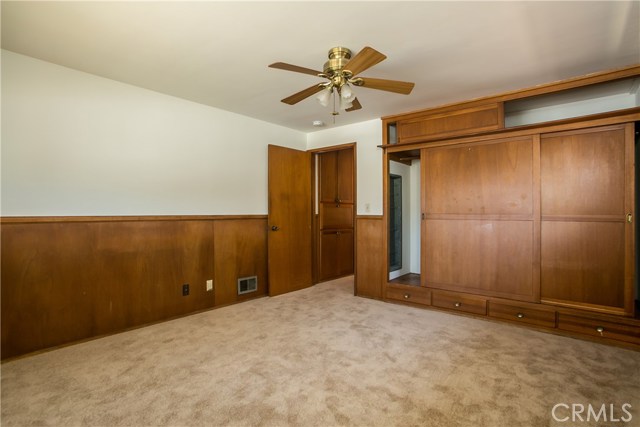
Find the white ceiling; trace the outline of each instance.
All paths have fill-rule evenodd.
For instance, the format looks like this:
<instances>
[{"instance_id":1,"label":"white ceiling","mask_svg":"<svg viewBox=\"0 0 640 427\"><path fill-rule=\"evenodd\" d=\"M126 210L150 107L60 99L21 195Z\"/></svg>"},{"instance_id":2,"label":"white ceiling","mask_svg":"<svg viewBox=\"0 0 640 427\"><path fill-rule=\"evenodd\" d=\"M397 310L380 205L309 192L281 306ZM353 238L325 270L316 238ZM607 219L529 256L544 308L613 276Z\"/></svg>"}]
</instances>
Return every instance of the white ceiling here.
<instances>
[{"instance_id":1,"label":"white ceiling","mask_svg":"<svg viewBox=\"0 0 640 427\"><path fill-rule=\"evenodd\" d=\"M108 78L179 97L306 132L314 131L312 120L323 120L329 126L338 126L511 90L594 72L640 63L640 2L575 2L306 2L226 2L210 1L188 2L60 2L2 1L2 48ZM329 107L321 107L313 96L292 107L279 100L322 80L313 76L268 68L269 64L279 61L321 70L329 48L342 45L356 52L368 45L387 55L388 59L364 72L364 76L416 82L415 90L408 96L362 88L356 90L364 109L339 115L333 125Z\"/></svg>"}]
</instances>

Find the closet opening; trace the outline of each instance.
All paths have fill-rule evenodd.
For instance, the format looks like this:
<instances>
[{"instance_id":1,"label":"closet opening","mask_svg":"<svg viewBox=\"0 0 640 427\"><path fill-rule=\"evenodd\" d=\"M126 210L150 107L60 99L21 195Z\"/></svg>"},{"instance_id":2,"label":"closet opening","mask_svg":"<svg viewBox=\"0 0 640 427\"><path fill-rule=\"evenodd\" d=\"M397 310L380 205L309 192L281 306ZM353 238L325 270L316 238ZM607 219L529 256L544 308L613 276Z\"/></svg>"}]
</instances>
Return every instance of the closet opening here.
<instances>
[{"instance_id":1,"label":"closet opening","mask_svg":"<svg viewBox=\"0 0 640 427\"><path fill-rule=\"evenodd\" d=\"M408 285L421 286L420 272L421 258L420 254L421 236L421 183L420 150L411 150L393 153L389 153L389 159L387 181L387 196L386 200L388 213L387 258L387 278L389 282Z\"/></svg>"}]
</instances>

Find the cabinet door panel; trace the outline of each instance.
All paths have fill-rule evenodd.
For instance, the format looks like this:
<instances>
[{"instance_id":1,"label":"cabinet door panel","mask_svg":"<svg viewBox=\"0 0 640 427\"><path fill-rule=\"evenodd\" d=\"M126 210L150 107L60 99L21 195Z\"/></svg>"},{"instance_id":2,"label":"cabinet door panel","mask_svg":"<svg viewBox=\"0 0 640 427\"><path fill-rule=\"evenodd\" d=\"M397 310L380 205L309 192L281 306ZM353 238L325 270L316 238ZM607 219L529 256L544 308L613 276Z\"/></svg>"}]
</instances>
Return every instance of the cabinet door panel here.
<instances>
[{"instance_id":1,"label":"cabinet door panel","mask_svg":"<svg viewBox=\"0 0 640 427\"><path fill-rule=\"evenodd\" d=\"M568 301L624 309L624 276L625 254L624 242L625 226L624 222L583 222L543 221L541 232L541 298L547 300Z\"/></svg>"},{"instance_id":2,"label":"cabinet door panel","mask_svg":"<svg viewBox=\"0 0 640 427\"><path fill-rule=\"evenodd\" d=\"M353 273L354 260L353 253L353 230L341 230L339 231L324 231L321 233L320 252L320 280L325 280L346 275Z\"/></svg>"},{"instance_id":3,"label":"cabinet door panel","mask_svg":"<svg viewBox=\"0 0 640 427\"><path fill-rule=\"evenodd\" d=\"M532 258L533 254L533 221L425 220L425 231L426 238L424 250L426 285L431 287L477 293L486 295L501 296L530 301L535 299Z\"/></svg>"},{"instance_id":4,"label":"cabinet door panel","mask_svg":"<svg viewBox=\"0 0 640 427\"><path fill-rule=\"evenodd\" d=\"M626 213L633 214L634 200L634 175L633 124L626 124L576 130L544 135L541 136L541 297L546 302L579 307L592 310L631 315L633 311L633 259L634 255L633 224L626 222Z\"/></svg>"},{"instance_id":5,"label":"cabinet door panel","mask_svg":"<svg viewBox=\"0 0 640 427\"><path fill-rule=\"evenodd\" d=\"M345 204L337 205L333 203L322 203L320 207L320 225L321 229L334 229L353 228L353 204Z\"/></svg>"},{"instance_id":6,"label":"cabinet door panel","mask_svg":"<svg viewBox=\"0 0 640 427\"><path fill-rule=\"evenodd\" d=\"M354 149L347 149L338 151L337 158L338 179L337 186L337 197L341 203L354 203Z\"/></svg>"},{"instance_id":7,"label":"cabinet door panel","mask_svg":"<svg viewBox=\"0 0 640 427\"><path fill-rule=\"evenodd\" d=\"M335 202L337 195L336 190L337 192L338 171L337 166L337 151L329 151L331 152L322 153L318 156L320 173L319 187L320 201L323 202Z\"/></svg>"},{"instance_id":8,"label":"cabinet door panel","mask_svg":"<svg viewBox=\"0 0 640 427\"><path fill-rule=\"evenodd\" d=\"M542 215L621 215L625 213L625 137L623 128L604 130L593 130L545 136L541 137L541 209Z\"/></svg>"},{"instance_id":9,"label":"cabinet door panel","mask_svg":"<svg viewBox=\"0 0 640 427\"><path fill-rule=\"evenodd\" d=\"M345 276L343 275L353 274L354 270L354 240L353 231L349 230L343 230L338 232L337 253L336 255L337 259L337 272L339 276Z\"/></svg>"},{"instance_id":10,"label":"cabinet door panel","mask_svg":"<svg viewBox=\"0 0 640 427\"><path fill-rule=\"evenodd\" d=\"M464 214L533 215L533 143L531 137L481 145L472 145L424 150L424 183L425 207L427 214Z\"/></svg>"}]
</instances>

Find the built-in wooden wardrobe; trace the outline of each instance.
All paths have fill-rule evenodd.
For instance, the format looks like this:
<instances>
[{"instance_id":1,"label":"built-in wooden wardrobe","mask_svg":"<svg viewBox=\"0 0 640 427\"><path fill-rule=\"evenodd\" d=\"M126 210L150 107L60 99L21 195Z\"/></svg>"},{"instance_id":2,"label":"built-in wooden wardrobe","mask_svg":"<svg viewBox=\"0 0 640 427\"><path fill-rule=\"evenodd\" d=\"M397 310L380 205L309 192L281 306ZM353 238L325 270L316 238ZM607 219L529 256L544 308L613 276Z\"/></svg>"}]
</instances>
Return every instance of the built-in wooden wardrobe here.
<instances>
[{"instance_id":1,"label":"built-in wooden wardrobe","mask_svg":"<svg viewBox=\"0 0 640 427\"><path fill-rule=\"evenodd\" d=\"M640 65L445 107L383 118L384 150L384 173L388 174L389 162L419 157L421 210L420 241L420 283L415 286L415 277L390 280L387 268L381 280L382 299L516 323L553 332L640 348L640 322L634 310L635 292L635 147L640 115L640 97L636 82L640 74ZM545 96L564 94L572 103L584 93L591 97L595 86L602 93L622 87L635 88L635 106L609 109L585 115L540 119L539 105L550 105ZM531 122L519 123L524 102L529 100ZM389 238L386 208L382 234L385 249ZM386 251L378 258L385 264ZM559 108L560 114L565 114L568 108ZM588 97L586 104L598 102Z\"/></svg>"},{"instance_id":2,"label":"built-in wooden wardrobe","mask_svg":"<svg viewBox=\"0 0 640 427\"><path fill-rule=\"evenodd\" d=\"M355 202L354 191L354 146L347 148L318 153L318 201L319 247L318 280L323 281L352 274L354 270L354 206Z\"/></svg>"}]
</instances>

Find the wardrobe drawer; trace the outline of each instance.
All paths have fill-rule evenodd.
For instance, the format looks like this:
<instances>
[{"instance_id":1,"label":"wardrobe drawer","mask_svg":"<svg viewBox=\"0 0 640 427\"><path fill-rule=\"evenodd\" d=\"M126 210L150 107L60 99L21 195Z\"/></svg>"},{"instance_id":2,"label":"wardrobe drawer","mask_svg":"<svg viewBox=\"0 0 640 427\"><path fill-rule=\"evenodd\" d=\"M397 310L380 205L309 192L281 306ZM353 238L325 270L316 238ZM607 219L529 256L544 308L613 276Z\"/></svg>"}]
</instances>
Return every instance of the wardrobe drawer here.
<instances>
[{"instance_id":1,"label":"wardrobe drawer","mask_svg":"<svg viewBox=\"0 0 640 427\"><path fill-rule=\"evenodd\" d=\"M425 288L417 286L409 286L387 285L386 294L387 299L411 302L426 305L430 305L431 301L431 291Z\"/></svg>"},{"instance_id":2,"label":"wardrobe drawer","mask_svg":"<svg viewBox=\"0 0 640 427\"><path fill-rule=\"evenodd\" d=\"M486 315L486 309L487 303L486 299L472 295L438 291L432 291L432 305L438 307L464 312L476 314Z\"/></svg>"},{"instance_id":3,"label":"wardrobe drawer","mask_svg":"<svg viewBox=\"0 0 640 427\"><path fill-rule=\"evenodd\" d=\"M549 310L543 310L527 307L520 307L489 301L489 316L496 318L539 326L553 328L555 327L556 319L555 311Z\"/></svg>"},{"instance_id":4,"label":"wardrobe drawer","mask_svg":"<svg viewBox=\"0 0 640 427\"><path fill-rule=\"evenodd\" d=\"M593 336L618 340L636 344L640 344L640 325L636 326L631 325L600 320L598 319L559 313L558 320L558 328L562 330L580 333Z\"/></svg>"}]
</instances>

